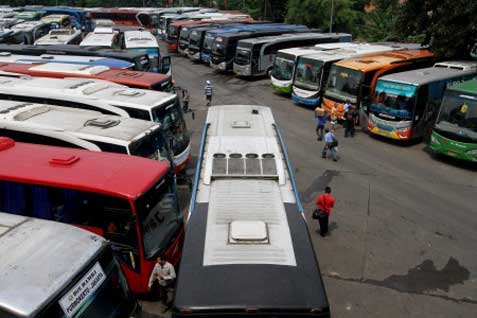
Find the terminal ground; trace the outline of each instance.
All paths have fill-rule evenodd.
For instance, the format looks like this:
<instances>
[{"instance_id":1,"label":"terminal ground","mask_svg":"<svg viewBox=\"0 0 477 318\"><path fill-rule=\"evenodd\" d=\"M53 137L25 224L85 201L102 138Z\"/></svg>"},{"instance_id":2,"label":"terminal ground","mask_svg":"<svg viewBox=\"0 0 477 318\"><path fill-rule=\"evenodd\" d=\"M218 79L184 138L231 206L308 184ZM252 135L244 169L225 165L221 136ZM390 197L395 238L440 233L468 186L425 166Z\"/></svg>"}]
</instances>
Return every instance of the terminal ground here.
<instances>
[{"instance_id":1,"label":"terminal ground","mask_svg":"<svg viewBox=\"0 0 477 318\"><path fill-rule=\"evenodd\" d=\"M207 79L212 81L215 94L213 104L253 104L270 106L283 133L296 176L298 186L305 209L310 231L330 302L332 318L383 317L389 318L412 317L476 317L477 309L477 179L477 166L431 156L423 143L403 145L369 136L359 130L355 138L343 138L343 129L337 130L340 160L336 162L320 158L323 143L316 140L313 110L295 105L290 99L273 93L268 79L246 80L216 73L209 67L192 63L186 58L173 56L173 76L177 85L190 91L190 108L194 110L185 115L192 137L194 163L197 155L200 136L207 112L203 89ZM338 202L330 218L331 235L322 239L317 233L318 223L310 218L315 198L328 184ZM153 303L144 303L144 308L149 317L163 316L161 307Z\"/></svg>"}]
</instances>

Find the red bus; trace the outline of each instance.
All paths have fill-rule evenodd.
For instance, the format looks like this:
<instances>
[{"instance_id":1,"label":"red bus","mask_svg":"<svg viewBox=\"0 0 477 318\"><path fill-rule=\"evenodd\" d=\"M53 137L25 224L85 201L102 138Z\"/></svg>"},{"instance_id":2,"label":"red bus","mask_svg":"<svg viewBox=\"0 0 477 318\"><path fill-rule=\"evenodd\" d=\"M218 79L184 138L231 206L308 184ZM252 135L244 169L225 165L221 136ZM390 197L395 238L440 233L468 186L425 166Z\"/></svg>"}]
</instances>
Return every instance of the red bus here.
<instances>
[{"instance_id":1,"label":"red bus","mask_svg":"<svg viewBox=\"0 0 477 318\"><path fill-rule=\"evenodd\" d=\"M136 26L142 26L137 17L140 12L139 10L129 9L113 9L99 8L101 9L96 9L89 11L90 13L91 19L95 20L98 19L107 19L112 20L116 24Z\"/></svg>"},{"instance_id":2,"label":"red bus","mask_svg":"<svg viewBox=\"0 0 477 318\"><path fill-rule=\"evenodd\" d=\"M119 84L125 85L134 88L147 89L159 91L172 92L173 88L172 80L170 75L148 72L119 69L114 69L104 66L85 65L77 64L51 63L24 64L20 63L0 63L0 71L29 75L31 76L56 78L75 77L87 78L105 80Z\"/></svg>"},{"instance_id":3,"label":"red bus","mask_svg":"<svg viewBox=\"0 0 477 318\"><path fill-rule=\"evenodd\" d=\"M177 266L180 257L184 235L184 224L178 205L177 195L170 167L167 163L141 158L106 152L99 152L16 142L9 138L0 137L0 211L15 214L52 220L75 225L105 237L111 241L117 258L125 274L132 291L137 294L148 293L148 279L159 254Z\"/></svg>"}]
</instances>

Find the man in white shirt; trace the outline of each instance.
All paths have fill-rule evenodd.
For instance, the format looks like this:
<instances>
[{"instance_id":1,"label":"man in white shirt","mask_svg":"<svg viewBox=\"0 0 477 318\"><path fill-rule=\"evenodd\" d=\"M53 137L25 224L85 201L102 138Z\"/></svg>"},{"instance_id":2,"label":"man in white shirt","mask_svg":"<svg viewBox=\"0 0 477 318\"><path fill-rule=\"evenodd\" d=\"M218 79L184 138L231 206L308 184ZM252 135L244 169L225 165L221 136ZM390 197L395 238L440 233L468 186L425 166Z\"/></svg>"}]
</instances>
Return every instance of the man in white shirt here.
<instances>
[{"instance_id":1,"label":"man in white shirt","mask_svg":"<svg viewBox=\"0 0 477 318\"><path fill-rule=\"evenodd\" d=\"M157 262L154 267L149 280L148 286L150 291L156 294L159 292L159 297L162 302L166 305L168 305L167 298L167 288L173 285L176 278L176 274L173 265L166 261L160 257L158 257Z\"/></svg>"}]
</instances>

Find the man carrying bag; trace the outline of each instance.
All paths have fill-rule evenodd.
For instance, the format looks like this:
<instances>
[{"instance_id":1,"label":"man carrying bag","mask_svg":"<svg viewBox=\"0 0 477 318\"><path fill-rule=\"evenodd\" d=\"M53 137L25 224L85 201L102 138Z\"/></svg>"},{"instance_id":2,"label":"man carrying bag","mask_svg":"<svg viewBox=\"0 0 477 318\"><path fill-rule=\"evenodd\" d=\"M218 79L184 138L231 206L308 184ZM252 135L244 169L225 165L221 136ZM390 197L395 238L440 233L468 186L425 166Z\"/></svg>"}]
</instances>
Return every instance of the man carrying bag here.
<instances>
[{"instance_id":1,"label":"man carrying bag","mask_svg":"<svg viewBox=\"0 0 477 318\"><path fill-rule=\"evenodd\" d=\"M330 193L331 193L331 189L328 185L322 194L317 197L316 201L317 209L313 213L313 219L318 219L320 227L320 235L323 237L328 233L329 217L332 208L334 207L335 201L333 197Z\"/></svg>"}]
</instances>

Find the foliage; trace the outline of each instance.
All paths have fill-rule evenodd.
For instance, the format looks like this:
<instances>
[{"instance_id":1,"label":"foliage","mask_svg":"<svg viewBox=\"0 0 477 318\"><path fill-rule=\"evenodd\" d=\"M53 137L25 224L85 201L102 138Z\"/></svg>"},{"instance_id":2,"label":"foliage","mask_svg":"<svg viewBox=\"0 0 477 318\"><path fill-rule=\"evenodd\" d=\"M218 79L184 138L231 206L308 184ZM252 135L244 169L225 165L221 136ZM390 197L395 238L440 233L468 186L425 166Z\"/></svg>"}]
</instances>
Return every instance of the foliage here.
<instances>
[{"instance_id":1,"label":"foliage","mask_svg":"<svg viewBox=\"0 0 477 318\"><path fill-rule=\"evenodd\" d=\"M477 2L465 0L408 0L402 7L396 24L397 30L402 37L419 36L423 37L423 44L429 45L434 52L443 58L469 58L472 49L477 41L477 25L475 17L477 13Z\"/></svg>"}]
</instances>

